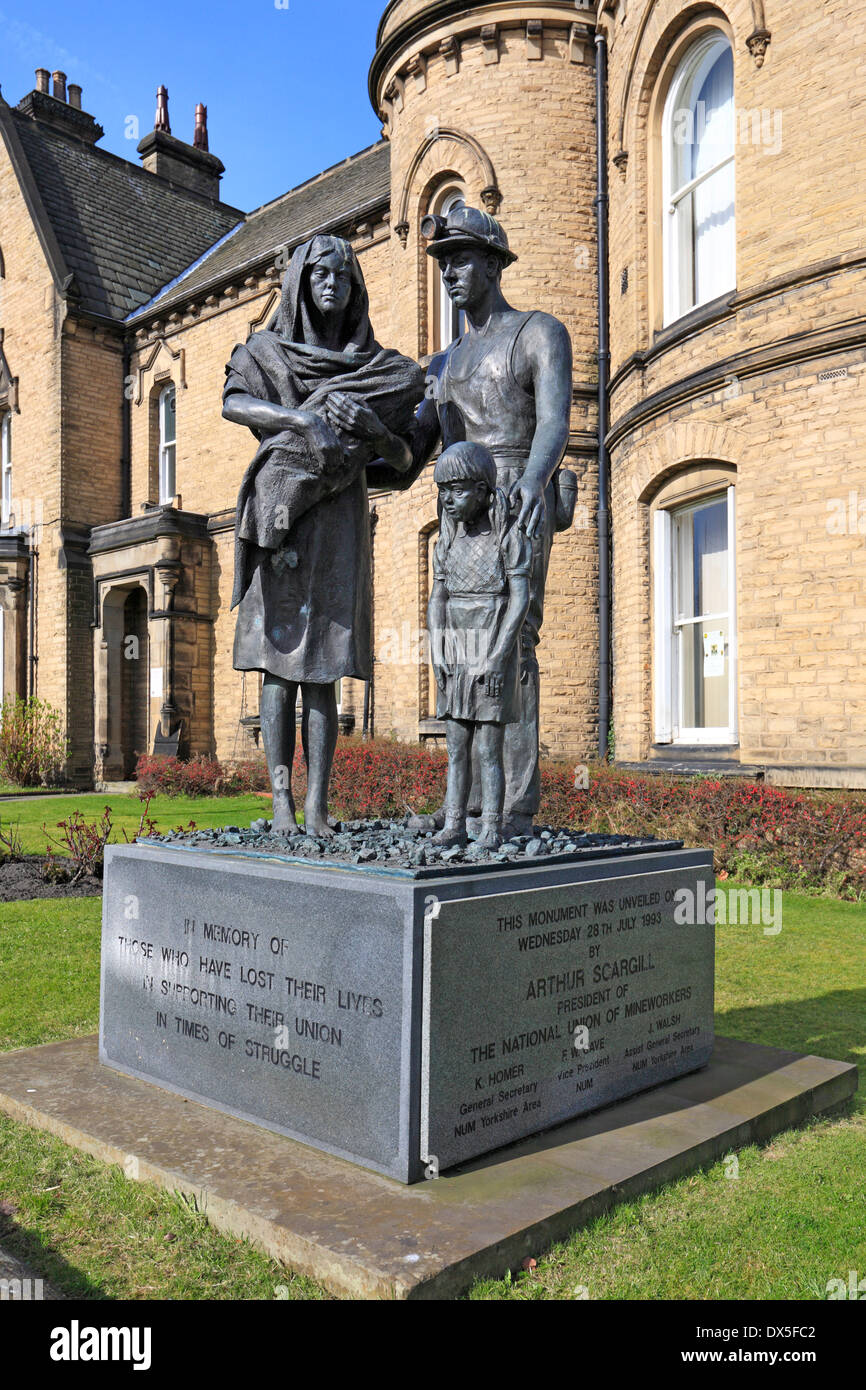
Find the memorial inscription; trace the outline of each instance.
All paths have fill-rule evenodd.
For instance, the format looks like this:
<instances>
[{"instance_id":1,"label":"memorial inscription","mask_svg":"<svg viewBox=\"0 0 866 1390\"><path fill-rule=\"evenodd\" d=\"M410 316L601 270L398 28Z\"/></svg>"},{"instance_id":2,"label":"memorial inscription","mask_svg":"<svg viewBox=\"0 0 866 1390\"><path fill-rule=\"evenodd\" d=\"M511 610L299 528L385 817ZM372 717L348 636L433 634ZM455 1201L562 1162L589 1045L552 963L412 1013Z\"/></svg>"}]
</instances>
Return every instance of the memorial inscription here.
<instances>
[{"instance_id":1,"label":"memorial inscription","mask_svg":"<svg viewBox=\"0 0 866 1390\"><path fill-rule=\"evenodd\" d=\"M425 920L425 978L422 1056L422 1153L442 1169L701 1066L709 1060L713 1043L713 926L678 926L674 920L675 898L684 876L676 870L615 880L601 879L574 885L435 905Z\"/></svg>"},{"instance_id":2,"label":"memorial inscription","mask_svg":"<svg viewBox=\"0 0 866 1390\"><path fill-rule=\"evenodd\" d=\"M311 865L229 849L202 851L151 845L109 846L104 885L100 1059L104 1064L409 1183L706 1064L712 1048L714 927L675 924L676 893L714 883L709 852L645 847L578 864L549 861L511 868L503 894L503 872L470 866L419 878L414 871Z\"/></svg>"},{"instance_id":3,"label":"memorial inscription","mask_svg":"<svg viewBox=\"0 0 866 1390\"><path fill-rule=\"evenodd\" d=\"M385 894L353 892L348 884L328 894L330 931L321 921L322 894L299 878L272 877L264 863L243 876L199 863L195 875L166 855L156 874L153 851L125 857L120 878L117 869L107 875L103 943L102 1060L120 1069L159 1082L238 1115L388 1170L400 1159L400 1092L393 1079L408 1065L403 1015L404 917Z\"/></svg>"}]
</instances>

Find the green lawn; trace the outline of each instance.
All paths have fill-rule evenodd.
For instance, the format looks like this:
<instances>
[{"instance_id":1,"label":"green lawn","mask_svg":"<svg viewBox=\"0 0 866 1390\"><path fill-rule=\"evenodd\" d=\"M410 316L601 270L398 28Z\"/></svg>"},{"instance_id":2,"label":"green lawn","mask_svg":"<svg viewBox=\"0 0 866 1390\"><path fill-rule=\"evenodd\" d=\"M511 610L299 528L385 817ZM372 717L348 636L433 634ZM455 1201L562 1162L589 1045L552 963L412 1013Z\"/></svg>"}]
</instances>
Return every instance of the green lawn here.
<instances>
[{"instance_id":1,"label":"green lawn","mask_svg":"<svg viewBox=\"0 0 866 1390\"><path fill-rule=\"evenodd\" d=\"M99 1004L99 954L102 899L96 898L22 900L0 904L0 1050L68 1038L97 1031Z\"/></svg>"},{"instance_id":2,"label":"green lawn","mask_svg":"<svg viewBox=\"0 0 866 1390\"><path fill-rule=\"evenodd\" d=\"M207 1299L321 1299L329 1296L311 1281L294 1275L244 1241L219 1234L189 1200L179 1193L169 1194L151 1184L127 1181L120 1168L79 1153L58 1140L0 1117L0 1244L29 1263L37 1273L73 1298L186 1300Z\"/></svg>"},{"instance_id":3,"label":"green lawn","mask_svg":"<svg viewBox=\"0 0 866 1390\"><path fill-rule=\"evenodd\" d=\"M771 1144L738 1151L739 1177L727 1176L732 1166L722 1161L659 1192L621 1206L542 1258L534 1275L476 1285L472 1298L574 1298L581 1287L594 1299L809 1299L825 1297L828 1279L847 1278L851 1268L866 1274L866 928L866 907L856 904L783 894L782 931L766 938L758 925L717 927L716 1028L723 1035L853 1062L860 1066L861 1085L849 1114L781 1133Z\"/></svg>"},{"instance_id":4,"label":"green lawn","mask_svg":"<svg viewBox=\"0 0 866 1390\"><path fill-rule=\"evenodd\" d=\"M546 1254L539 1249L535 1275L476 1285L472 1299L576 1298L584 1288L591 1298L823 1299L828 1280L866 1272L866 1100L862 1087L848 1114L785 1132L768 1145L739 1151L739 1177L728 1176L733 1165L722 1162L620 1208ZM325 1296L313 1283L294 1277L241 1241L217 1233L180 1198L125 1180L119 1170L99 1163L36 1131L0 1117L0 1242L37 1266L40 1272L77 1296L135 1298L311 1298ZM866 906L785 894L781 934L765 938L760 927L718 927L717 1028L726 1035L860 1063L866 1061ZM42 900L0 905L0 1049L94 1031L97 1025L99 902ZM178 824L179 802L165 824ZM239 822L238 801L225 802Z\"/></svg>"},{"instance_id":5,"label":"green lawn","mask_svg":"<svg viewBox=\"0 0 866 1390\"><path fill-rule=\"evenodd\" d=\"M63 839L57 824L79 809L88 821L99 821L105 806L111 807L114 830L112 841L124 843L124 830L131 840L138 831L144 804L134 795L77 796L73 794L46 798L33 797L0 802L0 829L7 835L10 825L18 825L24 853L44 853L46 849L46 832L56 839ZM271 798L254 795L233 797L171 798L161 794L151 800L148 814L161 833L187 825L191 819L201 828L231 824L248 827L252 820L271 814Z\"/></svg>"}]
</instances>

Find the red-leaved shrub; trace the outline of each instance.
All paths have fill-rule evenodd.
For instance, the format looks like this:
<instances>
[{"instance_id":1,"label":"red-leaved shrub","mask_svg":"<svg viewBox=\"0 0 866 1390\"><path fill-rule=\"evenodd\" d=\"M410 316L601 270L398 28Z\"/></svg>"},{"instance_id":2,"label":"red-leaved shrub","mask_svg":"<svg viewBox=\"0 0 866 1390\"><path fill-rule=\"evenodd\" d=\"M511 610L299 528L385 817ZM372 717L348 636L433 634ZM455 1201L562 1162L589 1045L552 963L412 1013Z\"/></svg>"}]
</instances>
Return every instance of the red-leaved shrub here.
<instances>
[{"instance_id":1,"label":"red-leaved shrub","mask_svg":"<svg viewBox=\"0 0 866 1390\"><path fill-rule=\"evenodd\" d=\"M776 886L829 889L843 897L858 898L866 893L866 795L795 791L737 779L686 778L663 775L634 776L603 765L593 768L584 789L573 766L548 763L541 766L542 795L539 822L601 833L653 835L713 849L716 872ZM404 816L408 810L425 813L440 804L444 796L447 762L445 750L351 737L339 739L330 786L330 814L344 820ZM184 764L176 759L140 758L137 771L140 791L176 795L232 795L270 790L267 771L262 759L224 766L213 759L198 758ZM305 774L300 746L296 749L293 783L296 805L303 806Z\"/></svg>"}]
</instances>

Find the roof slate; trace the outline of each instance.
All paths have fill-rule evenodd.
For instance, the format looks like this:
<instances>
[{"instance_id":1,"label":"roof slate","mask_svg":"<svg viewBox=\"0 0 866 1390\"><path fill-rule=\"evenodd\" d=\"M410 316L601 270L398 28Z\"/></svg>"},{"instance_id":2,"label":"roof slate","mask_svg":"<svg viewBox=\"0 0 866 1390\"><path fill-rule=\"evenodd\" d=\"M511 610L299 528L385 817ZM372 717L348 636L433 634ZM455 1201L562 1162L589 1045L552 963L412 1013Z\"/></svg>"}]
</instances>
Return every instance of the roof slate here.
<instances>
[{"instance_id":1,"label":"roof slate","mask_svg":"<svg viewBox=\"0 0 866 1390\"><path fill-rule=\"evenodd\" d=\"M206 285L229 277L241 268L260 262L285 247L296 245L318 230L337 226L366 209L379 206L390 201L390 144L381 141L308 181L248 215L243 225L221 245L202 258L158 299L159 311L186 298Z\"/></svg>"},{"instance_id":2,"label":"roof slate","mask_svg":"<svg viewBox=\"0 0 866 1390\"><path fill-rule=\"evenodd\" d=\"M145 304L164 286L243 220L243 213L225 204L210 202L144 170L140 167L10 109L23 151L68 269L75 277L81 308L120 321Z\"/></svg>"}]
</instances>

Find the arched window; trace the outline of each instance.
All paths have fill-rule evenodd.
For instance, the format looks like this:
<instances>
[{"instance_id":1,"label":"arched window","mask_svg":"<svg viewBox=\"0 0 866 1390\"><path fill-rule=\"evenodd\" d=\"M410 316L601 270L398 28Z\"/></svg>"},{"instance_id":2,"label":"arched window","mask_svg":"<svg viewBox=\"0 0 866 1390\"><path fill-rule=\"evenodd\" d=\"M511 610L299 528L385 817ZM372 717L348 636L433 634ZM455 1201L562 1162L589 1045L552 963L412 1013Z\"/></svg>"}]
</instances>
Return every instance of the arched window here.
<instances>
[{"instance_id":1,"label":"arched window","mask_svg":"<svg viewBox=\"0 0 866 1390\"><path fill-rule=\"evenodd\" d=\"M662 131L665 324L669 324L692 309L734 289L736 282L735 189L735 119L732 46L727 36L716 29L695 42L682 59L674 77L664 109Z\"/></svg>"},{"instance_id":2,"label":"arched window","mask_svg":"<svg viewBox=\"0 0 866 1390\"><path fill-rule=\"evenodd\" d=\"M0 478L2 478L2 516L0 522L4 528L9 525L12 507L12 447L11 424L12 416L11 411L5 411L0 419Z\"/></svg>"},{"instance_id":3,"label":"arched window","mask_svg":"<svg viewBox=\"0 0 866 1390\"><path fill-rule=\"evenodd\" d=\"M174 385L168 385L161 392L159 398L159 501L161 505L171 503L176 493L176 390Z\"/></svg>"},{"instance_id":4,"label":"arched window","mask_svg":"<svg viewBox=\"0 0 866 1390\"><path fill-rule=\"evenodd\" d=\"M463 313L452 303L442 280L441 272L434 262L433 327L433 351L441 351L463 333L464 319ZM465 205L465 194L458 187L450 186L440 192L429 211L445 217L456 208Z\"/></svg>"}]
</instances>

